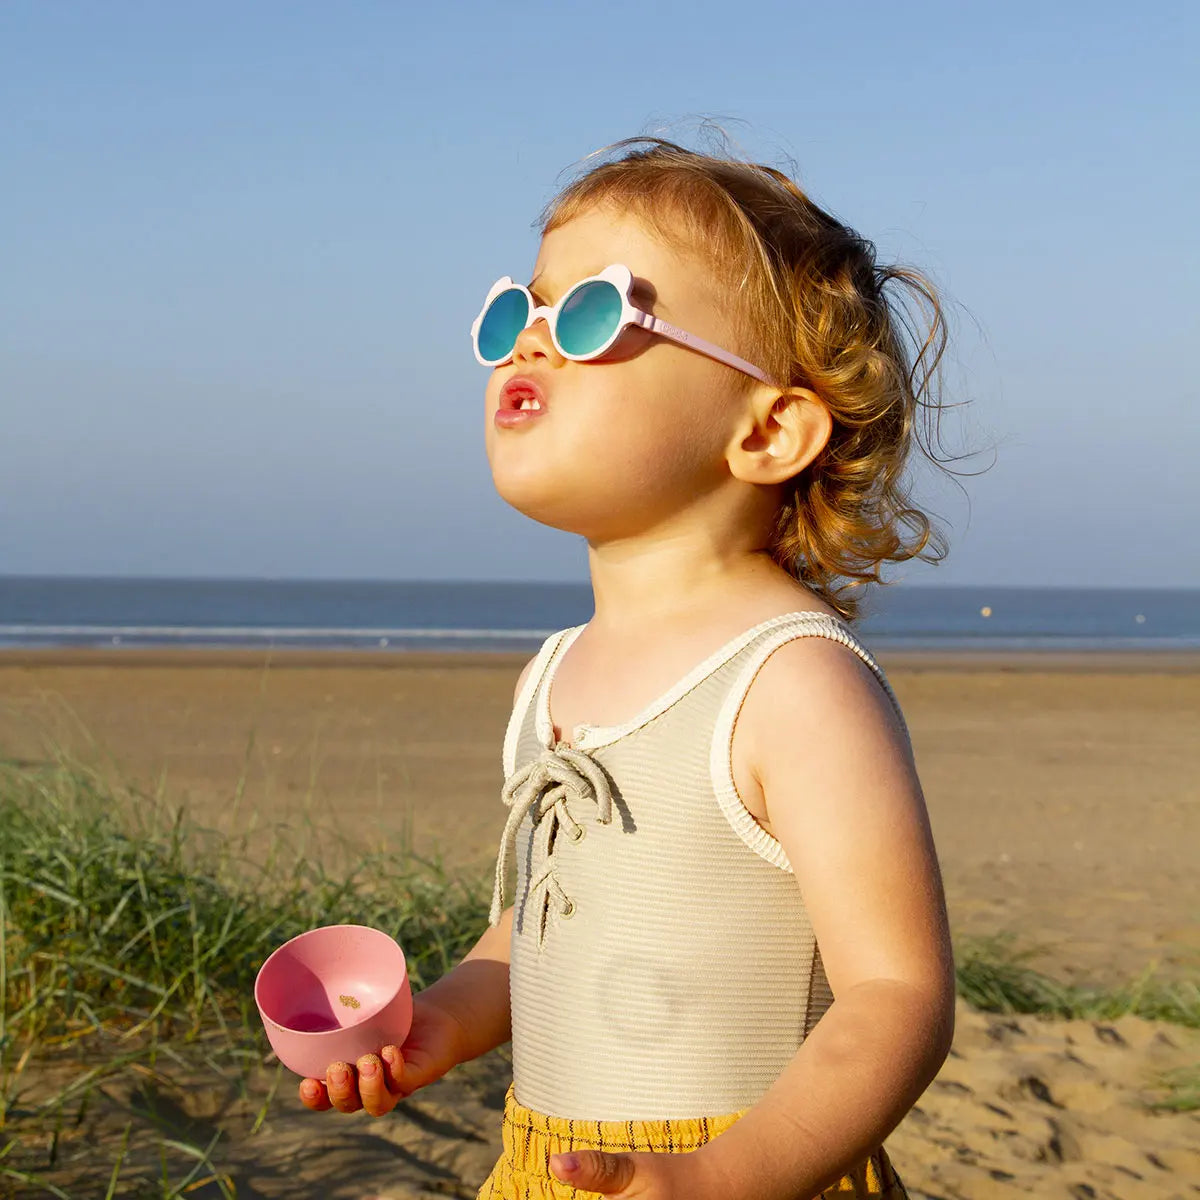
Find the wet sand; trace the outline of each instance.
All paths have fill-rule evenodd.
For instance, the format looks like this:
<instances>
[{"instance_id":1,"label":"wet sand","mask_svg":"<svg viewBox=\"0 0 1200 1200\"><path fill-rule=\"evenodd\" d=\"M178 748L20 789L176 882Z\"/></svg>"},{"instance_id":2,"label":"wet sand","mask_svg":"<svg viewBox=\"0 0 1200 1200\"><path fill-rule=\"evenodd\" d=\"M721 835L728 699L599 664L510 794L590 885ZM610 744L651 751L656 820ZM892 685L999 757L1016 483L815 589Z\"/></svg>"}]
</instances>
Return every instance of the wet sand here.
<instances>
[{"instance_id":1,"label":"wet sand","mask_svg":"<svg viewBox=\"0 0 1200 1200\"><path fill-rule=\"evenodd\" d=\"M955 934L1012 934L1019 945L1039 949L1035 964L1060 977L1119 985L1152 964L1168 977L1196 979L1200 971L1200 656L885 655L880 656L908 717L946 881ZM172 653L133 651L0 653L0 754L34 762L63 751L187 806L199 822L226 829L259 828L262 845L276 828L325 846L336 829L370 844L412 845L460 869L487 872L505 813L499 801L501 739L522 657L473 655ZM1149 1111L1157 1074L1200 1059L1196 1035L1179 1027L1127 1018L1109 1024L985 1016L962 1009L953 1057L889 1145L915 1196L1170 1197L1200 1195L1200 1117ZM241 1136L237 1107L190 1094L179 1101L228 1128L227 1161L236 1168L240 1196L296 1195L296 1177L307 1179L313 1195L470 1196L496 1151L505 1068L494 1060L453 1076L408 1104L406 1117L382 1122L305 1113L284 1099L255 1138Z\"/></svg>"}]
</instances>

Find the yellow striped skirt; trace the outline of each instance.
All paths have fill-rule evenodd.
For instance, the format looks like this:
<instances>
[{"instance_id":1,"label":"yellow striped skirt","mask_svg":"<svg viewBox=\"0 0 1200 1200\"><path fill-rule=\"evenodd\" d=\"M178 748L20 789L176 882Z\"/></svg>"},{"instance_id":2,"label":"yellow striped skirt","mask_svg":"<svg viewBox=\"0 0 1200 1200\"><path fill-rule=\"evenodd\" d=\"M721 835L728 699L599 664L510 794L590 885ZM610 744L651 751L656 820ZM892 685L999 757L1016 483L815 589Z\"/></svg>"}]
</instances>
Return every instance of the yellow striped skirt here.
<instances>
[{"instance_id":1,"label":"yellow striped skirt","mask_svg":"<svg viewBox=\"0 0 1200 1200\"><path fill-rule=\"evenodd\" d=\"M476 1200L585 1200L598 1194L582 1192L556 1179L550 1172L549 1161L553 1154L585 1149L615 1152L661 1152L684 1153L695 1150L733 1125L742 1113L716 1117L639 1122L567 1120L534 1112L517 1103L511 1085L506 1096L503 1126L503 1153L479 1192ZM813 1200L836 1197L846 1200L908 1200L908 1195L882 1148Z\"/></svg>"}]
</instances>

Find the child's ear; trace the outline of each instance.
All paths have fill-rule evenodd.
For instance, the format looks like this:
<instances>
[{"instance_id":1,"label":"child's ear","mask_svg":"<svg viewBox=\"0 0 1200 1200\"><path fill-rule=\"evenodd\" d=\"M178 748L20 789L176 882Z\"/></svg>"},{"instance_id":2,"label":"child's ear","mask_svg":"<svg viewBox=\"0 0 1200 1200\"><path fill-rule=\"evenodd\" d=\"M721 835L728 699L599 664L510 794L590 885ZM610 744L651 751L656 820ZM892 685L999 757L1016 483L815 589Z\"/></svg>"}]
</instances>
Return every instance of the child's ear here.
<instances>
[{"instance_id":1,"label":"child's ear","mask_svg":"<svg viewBox=\"0 0 1200 1200\"><path fill-rule=\"evenodd\" d=\"M797 475L814 460L827 443L832 431L832 420L829 410L812 390L800 388L781 391L764 387L754 392L727 454L730 469L735 477L746 482L764 485L779 484Z\"/></svg>"}]
</instances>

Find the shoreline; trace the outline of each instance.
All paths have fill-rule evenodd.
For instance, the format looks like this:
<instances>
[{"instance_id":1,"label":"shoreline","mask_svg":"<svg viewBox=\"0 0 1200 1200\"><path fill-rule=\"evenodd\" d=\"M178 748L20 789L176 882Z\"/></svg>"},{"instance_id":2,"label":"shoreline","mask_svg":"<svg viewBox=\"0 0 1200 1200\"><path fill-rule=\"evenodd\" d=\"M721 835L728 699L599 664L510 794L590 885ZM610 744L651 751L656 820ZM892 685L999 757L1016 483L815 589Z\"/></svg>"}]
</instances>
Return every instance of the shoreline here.
<instances>
[{"instance_id":1,"label":"shoreline","mask_svg":"<svg viewBox=\"0 0 1200 1200\"><path fill-rule=\"evenodd\" d=\"M0 648L0 669L102 667L278 669L430 668L437 669L493 667L519 670L537 650L482 649L434 650L400 648L272 648L181 646ZM997 648L872 648L883 669L910 672L939 671L1082 672L1153 674L1200 673L1200 649L1162 648L1040 650Z\"/></svg>"}]
</instances>

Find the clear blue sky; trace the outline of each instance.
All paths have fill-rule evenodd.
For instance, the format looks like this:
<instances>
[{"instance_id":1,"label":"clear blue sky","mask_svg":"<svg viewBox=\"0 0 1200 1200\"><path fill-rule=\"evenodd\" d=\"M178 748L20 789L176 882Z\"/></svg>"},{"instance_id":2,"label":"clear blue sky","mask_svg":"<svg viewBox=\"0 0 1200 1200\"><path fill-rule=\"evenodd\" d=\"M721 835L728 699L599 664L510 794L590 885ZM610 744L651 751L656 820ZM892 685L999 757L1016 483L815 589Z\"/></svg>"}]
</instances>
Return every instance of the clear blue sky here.
<instances>
[{"instance_id":1,"label":"clear blue sky","mask_svg":"<svg viewBox=\"0 0 1200 1200\"><path fill-rule=\"evenodd\" d=\"M466 330L487 285L500 274L526 274L536 249L531 222L566 168L596 147L662 126L685 139L690 118L728 120L746 152L770 162L790 156L811 193L891 254L924 266L962 307L951 391L971 404L950 439L997 446L987 474L925 494L949 523L953 553L943 568L903 572L919 582L1200 586L1200 390L1197 386L1198 4L722 3L365 3L6 0L0 14L0 573L582 579L585 559L577 539L533 526L493 497L482 448L482 370L471 357Z\"/></svg>"}]
</instances>

